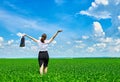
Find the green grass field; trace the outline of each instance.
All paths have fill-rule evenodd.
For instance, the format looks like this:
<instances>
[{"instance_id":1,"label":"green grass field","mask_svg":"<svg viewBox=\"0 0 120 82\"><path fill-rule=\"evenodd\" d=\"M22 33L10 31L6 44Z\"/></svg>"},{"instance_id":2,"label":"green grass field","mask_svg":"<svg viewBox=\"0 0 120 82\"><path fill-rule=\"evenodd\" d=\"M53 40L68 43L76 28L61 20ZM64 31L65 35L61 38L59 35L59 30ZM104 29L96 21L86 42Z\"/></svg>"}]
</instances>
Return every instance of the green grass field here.
<instances>
[{"instance_id":1,"label":"green grass field","mask_svg":"<svg viewBox=\"0 0 120 82\"><path fill-rule=\"evenodd\" d=\"M39 68L37 59L0 59L0 82L120 82L120 59L118 58L77 58L73 59L50 59L49 63L49 67L48 72L47 74L42 76L42 78L39 74L38 68L39 70Z\"/></svg>"}]
</instances>

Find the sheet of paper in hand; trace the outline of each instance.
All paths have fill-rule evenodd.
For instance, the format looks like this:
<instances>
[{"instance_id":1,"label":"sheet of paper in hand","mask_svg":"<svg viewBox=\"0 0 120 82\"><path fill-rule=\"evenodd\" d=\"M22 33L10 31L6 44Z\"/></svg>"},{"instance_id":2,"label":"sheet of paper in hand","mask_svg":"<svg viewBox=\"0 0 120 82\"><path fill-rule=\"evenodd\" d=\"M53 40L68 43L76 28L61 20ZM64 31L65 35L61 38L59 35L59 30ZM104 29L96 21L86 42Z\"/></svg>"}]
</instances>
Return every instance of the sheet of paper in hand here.
<instances>
[{"instance_id":1,"label":"sheet of paper in hand","mask_svg":"<svg viewBox=\"0 0 120 82\"><path fill-rule=\"evenodd\" d=\"M25 47L25 40L24 36L22 36L20 44L20 47Z\"/></svg>"}]
</instances>

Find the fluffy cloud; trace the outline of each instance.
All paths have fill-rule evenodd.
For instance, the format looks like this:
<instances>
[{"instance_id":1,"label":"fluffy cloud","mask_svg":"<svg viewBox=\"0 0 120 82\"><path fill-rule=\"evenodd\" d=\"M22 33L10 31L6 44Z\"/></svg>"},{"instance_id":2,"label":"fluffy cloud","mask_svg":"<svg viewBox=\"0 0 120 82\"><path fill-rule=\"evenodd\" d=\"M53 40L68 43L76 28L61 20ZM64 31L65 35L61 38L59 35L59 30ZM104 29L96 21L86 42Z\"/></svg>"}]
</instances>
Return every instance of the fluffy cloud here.
<instances>
[{"instance_id":1,"label":"fluffy cloud","mask_svg":"<svg viewBox=\"0 0 120 82\"><path fill-rule=\"evenodd\" d=\"M120 39L116 39L115 42L116 45L120 45Z\"/></svg>"},{"instance_id":2,"label":"fluffy cloud","mask_svg":"<svg viewBox=\"0 0 120 82\"><path fill-rule=\"evenodd\" d=\"M120 19L120 14L118 17L119 21Z\"/></svg>"},{"instance_id":3,"label":"fluffy cloud","mask_svg":"<svg viewBox=\"0 0 120 82\"><path fill-rule=\"evenodd\" d=\"M83 37L81 38L85 40L89 38L89 36L82 36Z\"/></svg>"},{"instance_id":4,"label":"fluffy cloud","mask_svg":"<svg viewBox=\"0 0 120 82\"><path fill-rule=\"evenodd\" d=\"M113 53L120 52L120 39L114 39L110 37L105 37L107 38L101 38L99 43L94 44L93 47L95 48L99 48L98 52L100 49L101 52L104 51L111 53L112 52Z\"/></svg>"},{"instance_id":5,"label":"fluffy cloud","mask_svg":"<svg viewBox=\"0 0 120 82\"><path fill-rule=\"evenodd\" d=\"M54 0L57 5L61 5L66 2L64 1L66 0Z\"/></svg>"},{"instance_id":6,"label":"fluffy cloud","mask_svg":"<svg viewBox=\"0 0 120 82\"><path fill-rule=\"evenodd\" d=\"M75 48L85 48L86 47L86 43L85 45L82 40L76 40L75 43Z\"/></svg>"},{"instance_id":7,"label":"fluffy cloud","mask_svg":"<svg viewBox=\"0 0 120 82\"><path fill-rule=\"evenodd\" d=\"M120 53L120 45L115 45L117 46L109 46L108 48L110 54L110 52L115 53Z\"/></svg>"},{"instance_id":8,"label":"fluffy cloud","mask_svg":"<svg viewBox=\"0 0 120 82\"><path fill-rule=\"evenodd\" d=\"M38 51L38 46L31 46L31 50Z\"/></svg>"},{"instance_id":9,"label":"fluffy cloud","mask_svg":"<svg viewBox=\"0 0 120 82\"><path fill-rule=\"evenodd\" d=\"M119 15L120 13L115 14L117 13L115 13L116 10L119 11L119 7L120 5L117 4L120 4L120 1L118 0L113 0L115 1L109 0L95 0L95 1L91 3L91 6L87 9L89 10L84 10L80 11L80 14L85 15L92 16L96 18L101 19L112 18L113 17L114 19L114 14L117 15ZM103 5L105 6L100 6ZM111 6L112 4L112 8Z\"/></svg>"},{"instance_id":10,"label":"fluffy cloud","mask_svg":"<svg viewBox=\"0 0 120 82\"><path fill-rule=\"evenodd\" d=\"M3 37L0 37L0 42L3 42L4 41Z\"/></svg>"},{"instance_id":11,"label":"fluffy cloud","mask_svg":"<svg viewBox=\"0 0 120 82\"><path fill-rule=\"evenodd\" d=\"M102 28L101 24L98 22L93 22L94 29L95 35L96 37L100 37L105 35L105 33Z\"/></svg>"},{"instance_id":12,"label":"fluffy cloud","mask_svg":"<svg viewBox=\"0 0 120 82\"><path fill-rule=\"evenodd\" d=\"M120 25L120 21L119 23L120 19L120 11L119 13L120 9L120 0L96 0L90 4L92 5L86 10L82 10L79 12L81 15L85 15L93 17L100 20L102 19L106 20L104 19L111 19L112 26L111 24L111 27L113 27L108 30L111 32L107 32L109 36L110 35L112 35L108 33L110 33L115 34L111 36L116 36L114 37L119 36L120 36L120 33L118 28Z\"/></svg>"},{"instance_id":13,"label":"fluffy cloud","mask_svg":"<svg viewBox=\"0 0 120 82\"><path fill-rule=\"evenodd\" d=\"M91 5L88 10L84 10L80 11L80 14L85 15L92 16L99 19L103 18L101 19L111 18L111 13L103 9L103 11L102 8L101 9L100 11L99 9L98 11L98 7L100 9L99 7L101 5L105 5L103 6L102 7L104 7L104 6L108 5L109 5L109 1L107 0L95 0L95 2L92 2Z\"/></svg>"},{"instance_id":14,"label":"fluffy cloud","mask_svg":"<svg viewBox=\"0 0 120 82\"><path fill-rule=\"evenodd\" d=\"M89 11L94 10L94 8L96 8L100 5L108 5L108 0L94 0L96 1L91 3L91 7L89 7Z\"/></svg>"},{"instance_id":15,"label":"fluffy cloud","mask_svg":"<svg viewBox=\"0 0 120 82\"><path fill-rule=\"evenodd\" d=\"M114 0L116 5L120 4L120 0Z\"/></svg>"},{"instance_id":16,"label":"fluffy cloud","mask_svg":"<svg viewBox=\"0 0 120 82\"><path fill-rule=\"evenodd\" d=\"M19 32L18 31L17 36L21 37L26 33L21 33Z\"/></svg>"},{"instance_id":17,"label":"fluffy cloud","mask_svg":"<svg viewBox=\"0 0 120 82\"><path fill-rule=\"evenodd\" d=\"M94 47L103 48L103 50L106 46L106 44L104 43L98 43L93 45Z\"/></svg>"},{"instance_id":18,"label":"fluffy cloud","mask_svg":"<svg viewBox=\"0 0 120 82\"><path fill-rule=\"evenodd\" d=\"M4 47L3 46L3 41L4 41L3 37L0 37L0 48Z\"/></svg>"},{"instance_id":19,"label":"fluffy cloud","mask_svg":"<svg viewBox=\"0 0 120 82\"><path fill-rule=\"evenodd\" d=\"M65 42L69 45L72 43L69 41Z\"/></svg>"},{"instance_id":20,"label":"fluffy cloud","mask_svg":"<svg viewBox=\"0 0 120 82\"><path fill-rule=\"evenodd\" d=\"M108 3L108 0L95 0L95 4L97 4L108 5L109 1Z\"/></svg>"},{"instance_id":21,"label":"fluffy cloud","mask_svg":"<svg viewBox=\"0 0 120 82\"><path fill-rule=\"evenodd\" d=\"M80 40L75 40L75 43L82 43L84 41Z\"/></svg>"},{"instance_id":22,"label":"fluffy cloud","mask_svg":"<svg viewBox=\"0 0 120 82\"><path fill-rule=\"evenodd\" d=\"M57 41L53 40L51 44L53 47L56 43L57 45Z\"/></svg>"},{"instance_id":23,"label":"fluffy cloud","mask_svg":"<svg viewBox=\"0 0 120 82\"><path fill-rule=\"evenodd\" d=\"M100 38L100 42L106 43L110 43L114 41L113 40L111 37L108 37L104 38Z\"/></svg>"},{"instance_id":24,"label":"fluffy cloud","mask_svg":"<svg viewBox=\"0 0 120 82\"><path fill-rule=\"evenodd\" d=\"M4 10L1 9L0 12L0 20L4 26L5 27L10 31L14 33L15 32L19 30L24 32L29 29L32 29L32 31L37 30L37 31L46 32L52 34L50 33L59 29L59 27L58 26L54 24L48 23L47 22L42 20L42 18L38 20L37 19L35 20L31 19L27 17L22 17L18 15L9 13L8 11ZM48 27L52 29L53 30L48 29ZM11 21L15 21L15 22L11 22ZM16 21L15 20L16 18Z\"/></svg>"},{"instance_id":25,"label":"fluffy cloud","mask_svg":"<svg viewBox=\"0 0 120 82\"><path fill-rule=\"evenodd\" d=\"M118 29L120 33L120 25L118 28Z\"/></svg>"},{"instance_id":26,"label":"fluffy cloud","mask_svg":"<svg viewBox=\"0 0 120 82\"><path fill-rule=\"evenodd\" d=\"M8 45L10 45L15 41L13 40L9 40L8 43Z\"/></svg>"},{"instance_id":27,"label":"fluffy cloud","mask_svg":"<svg viewBox=\"0 0 120 82\"><path fill-rule=\"evenodd\" d=\"M83 44L79 44L74 47L76 48L85 48L86 45L82 43Z\"/></svg>"},{"instance_id":28,"label":"fluffy cloud","mask_svg":"<svg viewBox=\"0 0 120 82\"><path fill-rule=\"evenodd\" d=\"M103 18L101 19L111 18L111 16L109 15L112 15L108 12L107 11L99 12L93 13L95 12L82 11L80 11L80 14L85 15L92 16L99 19ZM91 7L89 11L93 9Z\"/></svg>"},{"instance_id":29,"label":"fluffy cloud","mask_svg":"<svg viewBox=\"0 0 120 82\"><path fill-rule=\"evenodd\" d=\"M56 44L58 42L54 40L53 39L52 44Z\"/></svg>"},{"instance_id":30,"label":"fluffy cloud","mask_svg":"<svg viewBox=\"0 0 120 82\"><path fill-rule=\"evenodd\" d=\"M86 51L91 53L95 51L96 50L92 47L88 47L87 49L88 50Z\"/></svg>"},{"instance_id":31,"label":"fluffy cloud","mask_svg":"<svg viewBox=\"0 0 120 82\"><path fill-rule=\"evenodd\" d=\"M114 51L119 52L120 52L120 46L116 46L114 49Z\"/></svg>"},{"instance_id":32,"label":"fluffy cloud","mask_svg":"<svg viewBox=\"0 0 120 82\"><path fill-rule=\"evenodd\" d=\"M120 39L115 39L114 42L113 51L118 52L120 52Z\"/></svg>"}]
</instances>

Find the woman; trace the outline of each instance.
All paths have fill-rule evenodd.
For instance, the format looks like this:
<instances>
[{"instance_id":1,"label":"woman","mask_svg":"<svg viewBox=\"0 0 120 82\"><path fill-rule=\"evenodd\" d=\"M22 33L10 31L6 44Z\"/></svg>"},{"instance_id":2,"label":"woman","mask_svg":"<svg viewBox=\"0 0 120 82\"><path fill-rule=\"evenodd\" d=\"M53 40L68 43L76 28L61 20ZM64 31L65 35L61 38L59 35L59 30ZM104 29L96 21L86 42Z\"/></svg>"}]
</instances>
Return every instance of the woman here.
<instances>
[{"instance_id":1,"label":"woman","mask_svg":"<svg viewBox=\"0 0 120 82\"><path fill-rule=\"evenodd\" d=\"M41 75L43 75L44 72L46 74L47 73L48 65L49 58L48 51L47 52L48 48L47 50L49 44L52 42L59 32L62 32L62 30L58 30L55 34L56 35L52 35L54 36L50 38L52 39L46 40L47 36L46 34L42 34L41 38L42 39L38 40L30 36L25 34L26 35L22 35L25 36L33 40L33 41L38 43L40 49L38 57L38 61L40 68L39 70Z\"/></svg>"}]
</instances>

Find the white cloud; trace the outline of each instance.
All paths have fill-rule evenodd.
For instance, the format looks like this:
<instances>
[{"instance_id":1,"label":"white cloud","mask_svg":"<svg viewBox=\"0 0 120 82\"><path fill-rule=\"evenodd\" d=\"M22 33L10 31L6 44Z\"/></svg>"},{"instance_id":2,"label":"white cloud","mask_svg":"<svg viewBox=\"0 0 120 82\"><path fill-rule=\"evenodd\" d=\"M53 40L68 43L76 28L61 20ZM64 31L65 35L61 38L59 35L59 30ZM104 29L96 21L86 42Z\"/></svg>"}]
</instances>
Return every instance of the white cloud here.
<instances>
[{"instance_id":1,"label":"white cloud","mask_svg":"<svg viewBox=\"0 0 120 82\"><path fill-rule=\"evenodd\" d=\"M114 53L119 52L120 52L120 45L115 45L117 46L110 46L109 49L110 52L116 52Z\"/></svg>"},{"instance_id":2,"label":"white cloud","mask_svg":"<svg viewBox=\"0 0 120 82\"><path fill-rule=\"evenodd\" d=\"M54 44L56 44L58 42L54 40L54 41L51 42Z\"/></svg>"},{"instance_id":3,"label":"white cloud","mask_svg":"<svg viewBox=\"0 0 120 82\"><path fill-rule=\"evenodd\" d=\"M2 37L0 37L0 48L4 48L3 47L4 38Z\"/></svg>"},{"instance_id":4,"label":"white cloud","mask_svg":"<svg viewBox=\"0 0 120 82\"><path fill-rule=\"evenodd\" d=\"M91 10L92 10L91 6L89 11L80 11L80 14L85 15L91 16L97 18L98 19L102 19L111 18L111 14L110 13L106 11L98 12L95 13L90 11Z\"/></svg>"},{"instance_id":5,"label":"white cloud","mask_svg":"<svg viewBox=\"0 0 120 82\"><path fill-rule=\"evenodd\" d=\"M12 8L12 9L19 10L15 5L7 1L4 1L4 4Z\"/></svg>"},{"instance_id":6,"label":"white cloud","mask_svg":"<svg viewBox=\"0 0 120 82\"><path fill-rule=\"evenodd\" d=\"M32 44L31 40L25 40L25 43L28 44L32 45Z\"/></svg>"},{"instance_id":7,"label":"white cloud","mask_svg":"<svg viewBox=\"0 0 120 82\"><path fill-rule=\"evenodd\" d=\"M115 4L118 5L120 4L120 0L115 0Z\"/></svg>"},{"instance_id":8,"label":"white cloud","mask_svg":"<svg viewBox=\"0 0 120 82\"><path fill-rule=\"evenodd\" d=\"M95 0L95 2L92 2L91 5L88 10L84 10L80 11L80 14L85 15L91 16L97 18L98 19L102 19L111 18L111 13L110 13L107 11L103 9L104 10L97 10L100 4L101 5L108 5L108 2L110 1L106 0Z\"/></svg>"},{"instance_id":9,"label":"white cloud","mask_svg":"<svg viewBox=\"0 0 120 82\"><path fill-rule=\"evenodd\" d=\"M84 41L80 40L76 40L75 43L82 43Z\"/></svg>"},{"instance_id":10,"label":"white cloud","mask_svg":"<svg viewBox=\"0 0 120 82\"><path fill-rule=\"evenodd\" d=\"M84 36L86 35L82 36L82 39L86 39L85 40L89 38L89 36Z\"/></svg>"},{"instance_id":11,"label":"white cloud","mask_svg":"<svg viewBox=\"0 0 120 82\"><path fill-rule=\"evenodd\" d=\"M85 11L80 11L80 14L85 15L91 16L91 14L89 12Z\"/></svg>"},{"instance_id":12,"label":"white cloud","mask_svg":"<svg viewBox=\"0 0 120 82\"><path fill-rule=\"evenodd\" d=\"M0 42L0 49L2 45Z\"/></svg>"},{"instance_id":13,"label":"white cloud","mask_svg":"<svg viewBox=\"0 0 120 82\"><path fill-rule=\"evenodd\" d=\"M80 45L76 45L75 48L85 48L86 45L84 44L78 44Z\"/></svg>"},{"instance_id":14,"label":"white cloud","mask_svg":"<svg viewBox=\"0 0 120 82\"><path fill-rule=\"evenodd\" d=\"M91 11L95 9L100 5L108 5L109 4L108 0L94 0L96 1L91 3L91 7L89 7L89 11Z\"/></svg>"},{"instance_id":15,"label":"white cloud","mask_svg":"<svg viewBox=\"0 0 120 82\"><path fill-rule=\"evenodd\" d=\"M9 13L9 12L4 10L0 10L0 20L6 29L7 28L9 31L14 32L15 32L19 30L24 31L29 29L45 32L50 33L54 31L58 30L59 27L57 25L49 23L46 22L41 19L37 20L38 19L34 20L32 19L25 17L27 18L18 15ZM49 26L50 29L48 29Z\"/></svg>"},{"instance_id":16,"label":"white cloud","mask_svg":"<svg viewBox=\"0 0 120 82\"><path fill-rule=\"evenodd\" d=\"M113 39L111 37L108 37L104 38L100 38L100 41L105 43L109 43L113 42Z\"/></svg>"},{"instance_id":17,"label":"white cloud","mask_svg":"<svg viewBox=\"0 0 120 82\"><path fill-rule=\"evenodd\" d=\"M42 39L41 38L41 37L42 36L38 37L38 40Z\"/></svg>"},{"instance_id":18,"label":"white cloud","mask_svg":"<svg viewBox=\"0 0 120 82\"><path fill-rule=\"evenodd\" d=\"M117 52L120 52L120 46L117 46L113 49Z\"/></svg>"},{"instance_id":19,"label":"white cloud","mask_svg":"<svg viewBox=\"0 0 120 82\"><path fill-rule=\"evenodd\" d=\"M110 37L102 38L100 40L101 43L96 43L96 44L93 44L93 47L97 49L97 51L101 51L101 53L104 53L102 51L106 51L106 52L111 53L112 52L112 53L116 53L116 52L119 53L120 52L120 39L118 38L118 39L114 39ZM98 48L98 49L97 48ZM100 49L99 48L100 48Z\"/></svg>"},{"instance_id":20,"label":"white cloud","mask_svg":"<svg viewBox=\"0 0 120 82\"><path fill-rule=\"evenodd\" d=\"M115 15L119 15L120 13L115 14L117 13L114 12L118 11L119 13L119 9L120 5L117 4L120 4L120 0L95 0L95 1L91 3L91 6L87 9L89 10L84 10L80 11L80 14L85 15L92 16L98 19L104 19L111 18L115 18ZM105 6L100 6L103 5ZM118 5L115 5L116 4Z\"/></svg>"},{"instance_id":21,"label":"white cloud","mask_svg":"<svg viewBox=\"0 0 120 82\"><path fill-rule=\"evenodd\" d=\"M96 50L92 47L88 47L87 49L88 50L86 51L91 53L95 51Z\"/></svg>"},{"instance_id":22,"label":"white cloud","mask_svg":"<svg viewBox=\"0 0 120 82\"><path fill-rule=\"evenodd\" d=\"M118 28L120 25L120 21L119 23L120 19L120 11L119 13L120 9L120 0L94 0L96 1L92 2L90 7L86 10L82 10L81 9L80 14L90 16L95 18L99 20L104 19L111 19L111 22L109 23L112 23L110 30L109 28L110 34L108 31L109 34L107 35L112 35L110 33L114 34L116 37L116 35L119 36L120 34L116 28Z\"/></svg>"},{"instance_id":23,"label":"white cloud","mask_svg":"<svg viewBox=\"0 0 120 82\"><path fill-rule=\"evenodd\" d=\"M97 6L98 5L94 2L91 3L93 4L91 4L93 8L96 8Z\"/></svg>"},{"instance_id":24,"label":"white cloud","mask_svg":"<svg viewBox=\"0 0 120 82\"><path fill-rule=\"evenodd\" d=\"M94 30L96 38L97 37L105 36L105 32L104 32L100 23L98 22L93 22Z\"/></svg>"},{"instance_id":25,"label":"white cloud","mask_svg":"<svg viewBox=\"0 0 120 82\"><path fill-rule=\"evenodd\" d=\"M118 28L118 29L120 33L120 25Z\"/></svg>"},{"instance_id":26,"label":"white cloud","mask_svg":"<svg viewBox=\"0 0 120 82\"><path fill-rule=\"evenodd\" d=\"M108 5L109 4L108 0L95 0L95 3L99 5L100 4L104 5Z\"/></svg>"},{"instance_id":27,"label":"white cloud","mask_svg":"<svg viewBox=\"0 0 120 82\"><path fill-rule=\"evenodd\" d=\"M54 0L56 4L61 5L66 2L64 1L66 0Z\"/></svg>"},{"instance_id":28,"label":"white cloud","mask_svg":"<svg viewBox=\"0 0 120 82\"><path fill-rule=\"evenodd\" d=\"M25 13L23 14L29 13L27 11L22 8L22 9L16 5L14 4L10 1L4 0L3 4L6 6L7 6L12 9L16 11L16 12Z\"/></svg>"},{"instance_id":29,"label":"white cloud","mask_svg":"<svg viewBox=\"0 0 120 82\"><path fill-rule=\"evenodd\" d=\"M86 44L84 44L82 40L77 40L75 41L76 45L75 43L75 48L85 48Z\"/></svg>"},{"instance_id":30,"label":"white cloud","mask_svg":"<svg viewBox=\"0 0 120 82\"><path fill-rule=\"evenodd\" d=\"M103 48L103 50L106 46L106 44L104 43L98 43L93 45L94 47Z\"/></svg>"},{"instance_id":31,"label":"white cloud","mask_svg":"<svg viewBox=\"0 0 120 82\"><path fill-rule=\"evenodd\" d=\"M21 37L26 33L21 33L19 32L18 31L17 36Z\"/></svg>"},{"instance_id":32,"label":"white cloud","mask_svg":"<svg viewBox=\"0 0 120 82\"><path fill-rule=\"evenodd\" d=\"M15 41L13 40L9 40L8 43L8 45L10 45Z\"/></svg>"},{"instance_id":33,"label":"white cloud","mask_svg":"<svg viewBox=\"0 0 120 82\"><path fill-rule=\"evenodd\" d=\"M118 17L119 21L120 19L120 14Z\"/></svg>"},{"instance_id":34,"label":"white cloud","mask_svg":"<svg viewBox=\"0 0 120 82\"><path fill-rule=\"evenodd\" d=\"M71 42L69 41L65 42L68 44L71 44Z\"/></svg>"},{"instance_id":35,"label":"white cloud","mask_svg":"<svg viewBox=\"0 0 120 82\"><path fill-rule=\"evenodd\" d=\"M115 42L113 42L117 45L120 45L120 39L115 39Z\"/></svg>"},{"instance_id":36,"label":"white cloud","mask_svg":"<svg viewBox=\"0 0 120 82\"><path fill-rule=\"evenodd\" d=\"M31 50L36 51L38 51L38 46L31 46Z\"/></svg>"},{"instance_id":37,"label":"white cloud","mask_svg":"<svg viewBox=\"0 0 120 82\"><path fill-rule=\"evenodd\" d=\"M50 45L52 46L52 47L57 44L57 41L55 40L54 39Z\"/></svg>"},{"instance_id":38,"label":"white cloud","mask_svg":"<svg viewBox=\"0 0 120 82\"><path fill-rule=\"evenodd\" d=\"M0 42L3 42L4 41L3 37L0 37Z\"/></svg>"}]
</instances>

